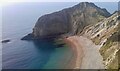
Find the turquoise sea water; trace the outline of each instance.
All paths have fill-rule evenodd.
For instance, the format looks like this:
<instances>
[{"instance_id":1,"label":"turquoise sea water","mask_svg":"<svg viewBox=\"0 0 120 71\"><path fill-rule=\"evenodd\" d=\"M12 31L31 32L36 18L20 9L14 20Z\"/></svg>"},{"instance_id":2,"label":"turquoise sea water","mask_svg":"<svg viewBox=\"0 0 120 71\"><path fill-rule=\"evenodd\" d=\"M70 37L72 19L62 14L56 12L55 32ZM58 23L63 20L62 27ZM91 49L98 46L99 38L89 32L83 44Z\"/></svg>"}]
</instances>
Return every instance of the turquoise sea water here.
<instances>
[{"instance_id":1,"label":"turquoise sea water","mask_svg":"<svg viewBox=\"0 0 120 71\"><path fill-rule=\"evenodd\" d=\"M47 5L52 7L50 8L52 9L48 9L48 11L44 6L44 5L46 6L46 2L45 4L43 3L19 3L21 4L16 4L8 6L3 7L2 12L2 38L3 40L8 39L12 40L11 41L7 43L3 43L2 46L2 68L5 69L43 69L41 68L48 69L55 69L64 68L68 64L71 59L73 53L69 47L64 47L55 45L54 41L49 39L45 40L27 41L25 41L19 40L23 37L29 33L31 33L36 21L42 14L47 13L58 10L58 8L60 9L67 6L73 5L75 3L67 4L68 3L64 4L60 3L59 7L57 8L53 8L56 4L54 5L48 3ZM41 9L43 6L45 9L46 10Z\"/></svg>"},{"instance_id":2,"label":"turquoise sea water","mask_svg":"<svg viewBox=\"0 0 120 71\"><path fill-rule=\"evenodd\" d=\"M70 49L67 47L60 47L56 45L51 41L53 40L41 40L37 41L39 40L33 41L23 41L19 40L13 41L11 39L11 42L4 44L3 43L2 56L3 61L2 59L3 68L6 69L25 69L23 68L28 69L37 69L46 68L44 69L51 68L49 69L54 68L63 68L69 63L71 56L72 58L72 53L71 49Z\"/></svg>"}]
</instances>

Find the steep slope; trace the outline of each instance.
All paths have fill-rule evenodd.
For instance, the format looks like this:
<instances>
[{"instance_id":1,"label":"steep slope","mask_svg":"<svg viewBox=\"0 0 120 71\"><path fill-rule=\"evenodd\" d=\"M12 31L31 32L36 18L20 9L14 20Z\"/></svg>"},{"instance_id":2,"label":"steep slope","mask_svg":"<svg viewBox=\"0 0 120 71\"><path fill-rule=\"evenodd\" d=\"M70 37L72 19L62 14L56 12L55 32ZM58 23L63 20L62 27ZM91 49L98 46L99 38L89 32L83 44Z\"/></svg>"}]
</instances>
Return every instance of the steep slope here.
<instances>
[{"instance_id":1,"label":"steep slope","mask_svg":"<svg viewBox=\"0 0 120 71\"><path fill-rule=\"evenodd\" d=\"M120 27L120 22L119 24L120 18L120 16L117 11L116 13L114 13L111 17L107 18L102 21L98 23L93 26L90 27L85 30L83 35L87 37L92 40L95 44L100 45L101 45L100 52L103 58L104 63L106 67L106 68L111 69L116 69L120 68L120 64L118 64L118 60L120 59L118 56L118 54L120 50L120 48L118 44L120 44L120 40L119 42L120 38L119 39L120 35L120 31L119 29Z\"/></svg>"},{"instance_id":2,"label":"steep slope","mask_svg":"<svg viewBox=\"0 0 120 71\"><path fill-rule=\"evenodd\" d=\"M108 13L106 9L101 9L101 8L96 6L95 4L86 2L81 2L83 3L79 3L78 5L72 6L74 7L64 9L60 11L45 15L41 16L36 23L34 28L33 29L32 36L37 37L49 37L58 35L63 34L69 33L73 35L76 34L80 33L83 29L86 26L90 24L94 24L111 15L110 14L109 11Z\"/></svg>"}]
</instances>

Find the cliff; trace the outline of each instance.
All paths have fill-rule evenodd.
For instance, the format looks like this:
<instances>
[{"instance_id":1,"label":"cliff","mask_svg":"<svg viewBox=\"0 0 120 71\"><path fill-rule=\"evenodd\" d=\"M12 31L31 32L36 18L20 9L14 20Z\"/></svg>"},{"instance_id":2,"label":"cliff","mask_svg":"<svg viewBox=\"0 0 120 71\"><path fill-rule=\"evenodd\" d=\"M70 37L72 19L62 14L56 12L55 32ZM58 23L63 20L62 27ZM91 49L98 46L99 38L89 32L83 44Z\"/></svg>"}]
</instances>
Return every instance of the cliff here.
<instances>
[{"instance_id":1,"label":"cliff","mask_svg":"<svg viewBox=\"0 0 120 71\"><path fill-rule=\"evenodd\" d=\"M68 33L73 35L81 33L81 32L85 26L89 25L90 24L95 24L105 18L110 16L110 13L105 9L101 9L101 8L96 6L94 3L83 2L81 3L80 3L72 7L64 9L60 11L49 14L44 15L40 17L36 23L34 29L33 27L33 32L28 36L32 37L31 36L35 38L43 37L44 39L44 37L59 36L59 35ZM28 39L30 38L26 37L24 38L28 38Z\"/></svg>"},{"instance_id":2,"label":"cliff","mask_svg":"<svg viewBox=\"0 0 120 71\"><path fill-rule=\"evenodd\" d=\"M94 25L89 27L85 30L84 29L84 33L83 35L87 37L93 41L96 45L101 45L100 51L99 49L101 56L102 54L104 65L105 65L107 69L116 69L120 68L120 63L117 61L120 59L118 55L120 51L120 46L119 48L120 41L120 37L119 39L120 35L120 29L119 31L120 26L120 22L119 24L120 20L120 14L119 16L118 12L114 13L113 15Z\"/></svg>"}]
</instances>

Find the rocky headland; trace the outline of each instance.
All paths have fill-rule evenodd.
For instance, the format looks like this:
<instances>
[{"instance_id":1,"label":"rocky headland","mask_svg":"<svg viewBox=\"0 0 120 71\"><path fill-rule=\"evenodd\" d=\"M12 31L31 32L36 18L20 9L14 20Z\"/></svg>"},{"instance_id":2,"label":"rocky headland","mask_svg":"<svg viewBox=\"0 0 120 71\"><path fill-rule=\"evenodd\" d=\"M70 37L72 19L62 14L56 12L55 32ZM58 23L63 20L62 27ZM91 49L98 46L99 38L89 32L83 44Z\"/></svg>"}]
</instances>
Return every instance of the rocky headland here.
<instances>
[{"instance_id":1,"label":"rocky headland","mask_svg":"<svg viewBox=\"0 0 120 71\"><path fill-rule=\"evenodd\" d=\"M33 29L33 32L22 38L22 40L40 39L43 38L57 38L55 37L61 38L61 36L66 43L67 40L67 44L71 45L72 48L74 48L75 56L76 57L74 63L76 63L74 68L91 69L105 69L103 68L112 69L117 69L120 67L118 63L118 52L120 48L116 45L119 43L119 37L117 41L117 36L119 36L119 22L120 18L118 12L111 14L104 8L101 8L97 6L93 3L86 2L82 2L72 7L64 9L60 11L49 14L44 15L39 18L35 25ZM103 60L104 66L102 63ZM72 44L69 44L70 43ZM94 66L91 66L92 65Z\"/></svg>"},{"instance_id":2,"label":"rocky headland","mask_svg":"<svg viewBox=\"0 0 120 71\"><path fill-rule=\"evenodd\" d=\"M110 16L110 14L106 9L98 7L93 3L85 2L81 2L83 3L80 3L72 7L64 9L60 11L49 14L44 15L39 18L35 25L33 29L33 32L30 34L26 36L29 36L22 39L30 39L29 37L40 38L40 37L45 38L51 37L55 36L54 37L59 35L59 36L63 34L68 34L68 33L73 35L81 33L85 26L92 24L95 24L105 18Z\"/></svg>"}]
</instances>

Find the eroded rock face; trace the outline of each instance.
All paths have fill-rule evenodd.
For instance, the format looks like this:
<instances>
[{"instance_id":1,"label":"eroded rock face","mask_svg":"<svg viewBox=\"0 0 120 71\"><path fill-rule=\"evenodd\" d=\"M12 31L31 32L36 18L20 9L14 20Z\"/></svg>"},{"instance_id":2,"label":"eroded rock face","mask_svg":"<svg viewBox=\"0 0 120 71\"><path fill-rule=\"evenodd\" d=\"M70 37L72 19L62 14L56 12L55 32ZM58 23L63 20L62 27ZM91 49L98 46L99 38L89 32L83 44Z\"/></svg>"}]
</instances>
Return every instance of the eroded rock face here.
<instances>
[{"instance_id":1,"label":"eroded rock face","mask_svg":"<svg viewBox=\"0 0 120 71\"><path fill-rule=\"evenodd\" d=\"M37 37L42 36L50 36L60 34L67 33L69 30L69 23L68 19L69 21L68 16L66 13L67 12L63 10L63 11L56 12L51 14L45 15L39 18L33 30L34 37L35 36L39 36Z\"/></svg>"},{"instance_id":2,"label":"eroded rock face","mask_svg":"<svg viewBox=\"0 0 120 71\"><path fill-rule=\"evenodd\" d=\"M81 32L85 26L86 26L90 24L94 24L106 17L110 16L110 15L109 11L108 13L106 9L102 9L96 6L95 4L86 2L81 2L83 3L79 3L79 4L69 8L64 9L60 11L45 15L41 16L36 23L35 27L33 29L32 35L35 37L45 37L57 35L68 33L70 33L74 35L74 34L78 34L81 33Z\"/></svg>"},{"instance_id":3,"label":"eroded rock face","mask_svg":"<svg viewBox=\"0 0 120 71\"><path fill-rule=\"evenodd\" d=\"M101 55L103 58L103 62L105 66L105 68L110 69L118 69L120 68L120 64L118 64L118 60L119 60L118 56L120 49L118 46L119 43L120 45L120 37L119 39L120 35L120 28L119 30L120 26L120 15L118 13L120 12L115 12L114 14L107 18L101 21L94 25L89 27L85 30L83 31L85 31L83 35L84 36L92 40L96 45L100 45L100 49L99 51Z\"/></svg>"}]
</instances>

